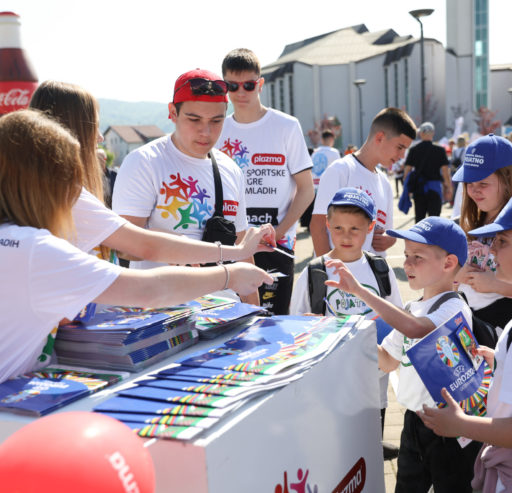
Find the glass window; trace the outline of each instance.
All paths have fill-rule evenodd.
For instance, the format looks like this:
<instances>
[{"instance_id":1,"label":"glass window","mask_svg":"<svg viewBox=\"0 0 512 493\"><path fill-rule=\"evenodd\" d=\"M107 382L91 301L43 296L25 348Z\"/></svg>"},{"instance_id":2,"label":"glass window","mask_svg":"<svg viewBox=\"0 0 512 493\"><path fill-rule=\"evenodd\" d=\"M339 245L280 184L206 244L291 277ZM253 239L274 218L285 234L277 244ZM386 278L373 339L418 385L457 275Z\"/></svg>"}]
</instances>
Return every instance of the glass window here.
<instances>
[{"instance_id":1,"label":"glass window","mask_svg":"<svg viewBox=\"0 0 512 493\"><path fill-rule=\"evenodd\" d=\"M404 60L404 84L405 102L405 106L407 113L409 110L409 77L408 60L406 57Z\"/></svg>"},{"instance_id":2,"label":"glass window","mask_svg":"<svg viewBox=\"0 0 512 493\"><path fill-rule=\"evenodd\" d=\"M389 107L389 88L388 71L388 67L384 67L384 81L385 101L385 106L388 107Z\"/></svg>"},{"instance_id":3,"label":"glass window","mask_svg":"<svg viewBox=\"0 0 512 493\"><path fill-rule=\"evenodd\" d=\"M284 90L284 83L282 78L280 79L279 80L279 109L282 111L286 110L285 109Z\"/></svg>"},{"instance_id":4,"label":"glass window","mask_svg":"<svg viewBox=\"0 0 512 493\"><path fill-rule=\"evenodd\" d=\"M289 105L289 112L293 117L294 113L294 106L293 79L293 75L289 75L288 79Z\"/></svg>"},{"instance_id":5,"label":"glass window","mask_svg":"<svg viewBox=\"0 0 512 493\"><path fill-rule=\"evenodd\" d=\"M395 63L393 66L394 70L394 103L395 107L399 107L399 90L398 69L398 64Z\"/></svg>"},{"instance_id":6,"label":"glass window","mask_svg":"<svg viewBox=\"0 0 512 493\"><path fill-rule=\"evenodd\" d=\"M272 108L276 108L275 89L275 83L270 83L270 105Z\"/></svg>"}]
</instances>

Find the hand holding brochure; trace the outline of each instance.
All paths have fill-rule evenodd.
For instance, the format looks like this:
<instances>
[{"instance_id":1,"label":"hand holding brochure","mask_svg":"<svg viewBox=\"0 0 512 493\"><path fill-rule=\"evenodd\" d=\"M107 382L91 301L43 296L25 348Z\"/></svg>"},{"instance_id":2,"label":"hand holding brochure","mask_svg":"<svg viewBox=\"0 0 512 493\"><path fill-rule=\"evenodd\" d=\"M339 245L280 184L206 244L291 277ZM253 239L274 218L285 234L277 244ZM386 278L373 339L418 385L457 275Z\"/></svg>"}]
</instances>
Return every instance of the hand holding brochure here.
<instances>
[{"instance_id":1,"label":"hand holding brochure","mask_svg":"<svg viewBox=\"0 0 512 493\"><path fill-rule=\"evenodd\" d=\"M439 407L446 405L441 394L441 388L446 388L467 414L482 415L486 413L486 399L491 375L491 371L481 356L476 353L478 344L463 314L460 312L430 333L409 349L407 355L430 394Z\"/></svg>"}]
</instances>

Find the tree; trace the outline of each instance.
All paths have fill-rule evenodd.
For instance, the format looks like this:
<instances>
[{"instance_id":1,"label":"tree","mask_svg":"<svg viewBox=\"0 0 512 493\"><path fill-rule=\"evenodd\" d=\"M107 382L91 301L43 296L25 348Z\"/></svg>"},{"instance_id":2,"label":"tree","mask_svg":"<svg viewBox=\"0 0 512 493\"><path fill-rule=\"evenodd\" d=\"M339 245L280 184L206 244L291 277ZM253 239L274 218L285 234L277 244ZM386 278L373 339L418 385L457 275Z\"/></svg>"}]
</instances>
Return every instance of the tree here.
<instances>
[{"instance_id":1,"label":"tree","mask_svg":"<svg viewBox=\"0 0 512 493\"><path fill-rule=\"evenodd\" d=\"M497 113L493 111L486 107L482 106L478 110L475 115L476 115L475 122L477 125L477 131L482 135L487 135L496 131L501 125L501 121L498 120L494 121L493 120Z\"/></svg>"},{"instance_id":2,"label":"tree","mask_svg":"<svg viewBox=\"0 0 512 493\"><path fill-rule=\"evenodd\" d=\"M315 122L315 128L307 132L307 134L313 147L318 147L321 142L321 135L323 131L329 129L334 133L335 137L335 142L334 146L339 149L343 148L342 147L342 126L339 120L336 116L327 116L325 113L323 119L318 122Z\"/></svg>"}]
</instances>

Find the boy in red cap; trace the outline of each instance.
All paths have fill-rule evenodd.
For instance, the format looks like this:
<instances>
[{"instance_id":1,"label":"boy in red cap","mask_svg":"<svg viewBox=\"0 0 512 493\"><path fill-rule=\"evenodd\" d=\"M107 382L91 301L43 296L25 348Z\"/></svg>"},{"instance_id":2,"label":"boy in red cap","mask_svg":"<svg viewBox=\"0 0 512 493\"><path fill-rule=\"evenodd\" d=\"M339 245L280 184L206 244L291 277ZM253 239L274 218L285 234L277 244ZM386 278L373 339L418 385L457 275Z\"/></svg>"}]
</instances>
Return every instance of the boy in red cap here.
<instances>
[{"instance_id":1,"label":"boy in red cap","mask_svg":"<svg viewBox=\"0 0 512 493\"><path fill-rule=\"evenodd\" d=\"M169 117L177 127L172 134L155 140L133 151L125 158L118 174L113 196L113 210L138 226L179 234L201 240L207 220L214 214L216 192L213 165L215 160L219 171L223 197L222 210L224 217L234 223L237 242L242 239L248 226L245 214L244 180L242 172L231 159L213 147L221 133L228 103L226 83L218 75L206 70L196 69L183 74L175 82L173 100L169 105ZM146 268L157 266L153 261L131 262L131 267ZM244 299L253 303L258 301L257 292Z\"/></svg>"}]
</instances>

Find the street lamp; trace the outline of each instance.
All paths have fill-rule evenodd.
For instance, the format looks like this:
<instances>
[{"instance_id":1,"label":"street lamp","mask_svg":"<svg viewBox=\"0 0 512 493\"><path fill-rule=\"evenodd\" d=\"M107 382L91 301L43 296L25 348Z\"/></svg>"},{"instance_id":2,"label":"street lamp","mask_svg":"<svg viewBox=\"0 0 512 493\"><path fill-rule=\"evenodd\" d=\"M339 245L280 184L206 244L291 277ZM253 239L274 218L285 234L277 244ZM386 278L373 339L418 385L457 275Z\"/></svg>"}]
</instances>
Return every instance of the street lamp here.
<instances>
[{"instance_id":1,"label":"street lamp","mask_svg":"<svg viewBox=\"0 0 512 493\"><path fill-rule=\"evenodd\" d=\"M363 141L363 119L362 98L362 90L361 86L365 84L367 80L363 79L357 79L353 81L353 84L357 87L359 95L359 112L360 134L360 145L362 145Z\"/></svg>"},{"instance_id":2,"label":"street lamp","mask_svg":"<svg viewBox=\"0 0 512 493\"><path fill-rule=\"evenodd\" d=\"M425 77L424 54L424 44L423 25L420 19L423 17L426 17L430 15L434 12L434 9L419 9L410 11L409 14L413 17L419 22L421 30L420 43L421 72L421 108L422 122L426 121L425 120Z\"/></svg>"}]
</instances>

